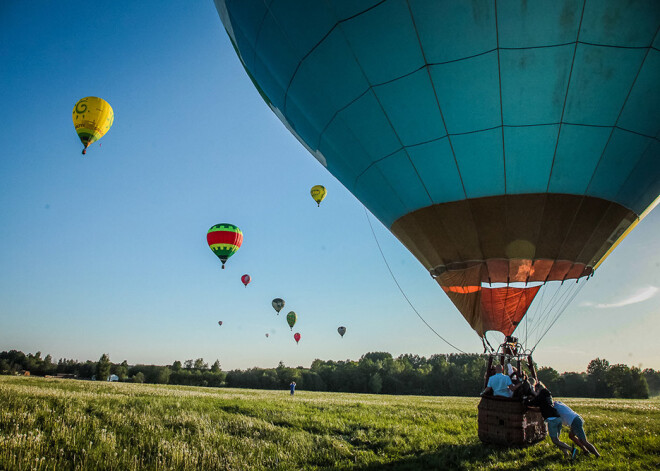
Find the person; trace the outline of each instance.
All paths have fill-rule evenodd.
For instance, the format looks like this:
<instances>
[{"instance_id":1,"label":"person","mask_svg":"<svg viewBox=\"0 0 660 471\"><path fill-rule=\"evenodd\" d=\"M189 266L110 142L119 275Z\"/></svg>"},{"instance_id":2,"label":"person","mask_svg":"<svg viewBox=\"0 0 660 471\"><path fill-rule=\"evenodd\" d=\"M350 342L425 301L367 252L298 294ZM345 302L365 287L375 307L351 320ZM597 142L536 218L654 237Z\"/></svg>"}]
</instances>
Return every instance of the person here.
<instances>
[{"instance_id":1,"label":"person","mask_svg":"<svg viewBox=\"0 0 660 471\"><path fill-rule=\"evenodd\" d=\"M553 406L559 414L563 424L564 425L570 427L569 438L586 454L591 453L597 457L601 457L595 446L588 441L583 427L584 421L580 415L574 412L571 408L560 401L554 401Z\"/></svg>"},{"instance_id":2,"label":"person","mask_svg":"<svg viewBox=\"0 0 660 471\"><path fill-rule=\"evenodd\" d=\"M496 396L511 398L514 392L520 385L513 385L510 377L504 374L502 365L498 364L495 368L495 374L490 377L488 381L487 386L481 394L483 396L492 394Z\"/></svg>"},{"instance_id":3,"label":"person","mask_svg":"<svg viewBox=\"0 0 660 471\"><path fill-rule=\"evenodd\" d=\"M292 381L290 384L290 392L291 396L293 396L295 392L296 383Z\"/></svg>"},{"instance_id":4,"label":"person","mask_svg":"<svg viewBox=\"0 0 660 471\"><path fill-rule=\"evenodd\" d=\"M562 420L557 410L554 408L552 395L542 382L537 380L534 388L530 391L532 398L526 402L527 405L539 407L541 413L547 424L548 432L552 442L559 448L566 457L572 460L575 455L575 449L559 439L559 435L562 425Z\"/></svg>"}]
</instances>

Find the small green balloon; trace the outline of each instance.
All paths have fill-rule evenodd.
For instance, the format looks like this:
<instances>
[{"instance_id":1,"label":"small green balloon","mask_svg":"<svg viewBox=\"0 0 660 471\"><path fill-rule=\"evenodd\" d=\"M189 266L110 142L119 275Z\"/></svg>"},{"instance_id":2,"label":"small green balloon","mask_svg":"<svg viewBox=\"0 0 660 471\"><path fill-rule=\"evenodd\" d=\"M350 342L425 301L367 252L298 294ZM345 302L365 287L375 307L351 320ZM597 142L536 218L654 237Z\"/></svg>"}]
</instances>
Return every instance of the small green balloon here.
<instances>
[{"instance_id":1,"label":"small green balloon","mask_svg":"<svg viewBox=\"0 0 660 471\"><path fill-rule=\"evenodd\" d=\"M291 311L287 314L286 320L287 318L287 322L291 329L292 331L292 329L295 324L297 320L297 316L295 312Z\"/></svg>"}]
</instances>

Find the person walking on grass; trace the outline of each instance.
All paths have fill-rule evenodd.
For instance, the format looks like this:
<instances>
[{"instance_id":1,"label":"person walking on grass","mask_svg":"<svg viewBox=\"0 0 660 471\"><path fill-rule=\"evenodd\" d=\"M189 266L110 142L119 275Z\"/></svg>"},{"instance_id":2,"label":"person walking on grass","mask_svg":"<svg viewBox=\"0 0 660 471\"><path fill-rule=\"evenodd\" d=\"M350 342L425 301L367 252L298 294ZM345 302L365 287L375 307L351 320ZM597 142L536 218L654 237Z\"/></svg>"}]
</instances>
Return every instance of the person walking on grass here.
<instances>
[{"instance_id":1,"label":"person walking on grass","mask_svg":"<svg viewBox=\"0 0 660 471\"><path fill-rule=\"evenodd\" d=\"M295 392L296 383L292 381L290 384L290 395L293 396Z\"/></svg>"},{"instance_id":2,"label":"person walking on grass","mask_svg":"<svg viewBox=\"0 0 660 471\"><path fill-rule=\"evenodd\" d=\"M553 406L559 414L563 424L564 425L569 427L569 438L587 455L590 453L597 457L601 457L595 446L588 441L583 427L584 421L580 415L574 412L571 408L560 401L555 401Z\"/></svg>"},{"instance_id":3,"label":"person walking on grass","mask_svg":"<svg viewBox=\"0 0 660 471\"><path fill-rule=\"evenodd\" d=\"M533 398L527 401L527 405L535 406L539 407L541 413L547 424L548 432L552 442L557 446L568 459L572 460L575 455L576 449L561 441L559 437L562 425L562 420L558 412L553 405L553 399L549 390L541 382L537 380L534 388L530 392Z\"/></svg>"}]
</instances>

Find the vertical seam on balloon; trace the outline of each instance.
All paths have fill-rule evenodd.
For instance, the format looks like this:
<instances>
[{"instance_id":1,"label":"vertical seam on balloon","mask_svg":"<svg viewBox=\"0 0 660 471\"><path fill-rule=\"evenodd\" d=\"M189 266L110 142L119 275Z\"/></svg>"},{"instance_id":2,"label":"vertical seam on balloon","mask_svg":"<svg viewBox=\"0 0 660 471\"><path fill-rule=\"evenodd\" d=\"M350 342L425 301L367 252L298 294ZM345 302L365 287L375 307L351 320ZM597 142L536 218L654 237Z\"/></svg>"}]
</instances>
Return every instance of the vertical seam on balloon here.
<instances>
[{"instance_id":1,"label":"vertical seam on balloon","mask_svg":"<svg viewBox=\"0 0 660 471\"><path fill-rule=\"evenodd\" d=\"M256 37L255 39L253 55L252 59L252 63L256 70L257 47L259 41L261 30L262 32L263 25L268 14L272 14L270 11L270 4L266 4L266 0L262 0L265 7L265 11L263 17L262 17L258 28ZM227 9L228 14L230 15L229 9Z\"/></svg>"},{"instance_id":2,"label":"vertical seam on balloon","mask_svg":"<svg viewBox=\"0 0 660 471\"><path fill-rule=\"evenodd\" d=\"M439 100L434 82L430 70L430 65L427 60L427 59L416 24L415 19L410 6L409 0L406 0L408 9L422 55L426 69L433 92L438 109L440 114L444 129L452 154L456 167L461 184L466 200L468 199L467 194L459 165L456 156L443 112ZM431 199L432 203L435 202Z\"/></svg>"},{"instance_id":3,"label":"vertical seam on balloon","mask_svg":"<svg viewBox=\"0 0 660 471\"><path fill-rule=\"evenodd\" d=\"M467 196L465 185L457 159L456 155L439 99L427 59L416 24L409 0L406 1L411 19L422 55L438 109L440 114L444 129L456 168L470 213L473 226L476 230L476 225L473 208ZM438 214L438 210L436 204L429 195L434 212L441 223L443 228L448 236L448 239L454 241L453 237L450 237L451 231L447 231L441 214ZM477 237L478 245L480 253L480 259L484 260L484 251L479 237ZM463 259L461 246L456 246L456 253Z\"/></svg>"},{"instance_id":4,"label":"vertical seam on balloon","mask_svg":"<svg viewBox=\"0 0 660 471\"><path fill-rule=\"evenodd\" d=\"M622 129L618 127L618 123L624 109L649 54L651 48L660 31L660 26L658 26L644 57L641 62L634 80L622 105L620 111L608 137L608 139L585 191L585 195L587 193L591 185L605 153L613 135L615 128ZM626 178L621 184L618 191L614 197L615 201L617 199L639 163L650 147L653 140L650 140L647 144L646 149L640 154L638 159ZM634 210L630 209L633 213L637 214Z\"/></svg>"},{"instance_id":5,"label":"vertical seam on balloon","mask_svg":"<svg viewBox=\"0 0 660 471\"><path fill-rule=\"evenodd\" d=\"M573 72L581 30L581 27L584 16L584 12L586 8L586 0L584 0L580 21L577 34L573 57L571 64L564 102L563 104L558 133L550 171L548 178L548 183L546 189L546 193L549 193L550 183L552 178L552 174L557 153L564 117ZM578 205L571 222L559 247L557 254L558 259L561 256L563 248L575 222L585 199L585 195L583 194Z\"/></svg>"},{"instance_id":6,"label":"vertical seam on balloon","mask_svg":"<svg viewBox=\"0 0 660 471\"><path fill-rule=\"evenodd\" d=\"M503 104L502 97L501 61L500 57L499 33L497 7L497 0L495 0L494 5L495 21L496 43L498 71L499 96L500 108L501 135L502 141L502 153L503 167L504 187L505 203L506 201L507 188L506 167L506 158L504 138ZM505 209L505 218L506 216L506 207Z\"/></svg>"},{"instance_id":7,"label":"vertical seam on balloon","mask_svg":"<svg viewBox=\"0 0 660 471\"><path fill-rule=\"evenodd\" d=\"M614 124L611 128L608 138L590 179L585 190L585 194L588 194L590 188L607 149L611 141L614 131L617 126L621 116L634 87L648 56L650 50L650 46L646 50L646 52L638 68L637 72L621 107ZM660 29L660 25L651 40L651 46Z\"/></svg>"},{"instance_id":8,"label":"vertical seam on balloon","mask_svg":"<svg viewBox=\"0 0 660 471\"><path fill-rule=\"evenodd\" d=\"M580 43L579 39L581 31L581 27L584 16L584 12L586 7L586 0L584 0L576 38L573 57L566 87L566 91L560 119L558 132L551 166L548 178L548 181L546 189L546 193L549 192L550 185L556 157L560 138L562 129L565 111L569 93L573 70L574 70L575 60L577 53L578 44Z\"/></svg>"}]
</instances>

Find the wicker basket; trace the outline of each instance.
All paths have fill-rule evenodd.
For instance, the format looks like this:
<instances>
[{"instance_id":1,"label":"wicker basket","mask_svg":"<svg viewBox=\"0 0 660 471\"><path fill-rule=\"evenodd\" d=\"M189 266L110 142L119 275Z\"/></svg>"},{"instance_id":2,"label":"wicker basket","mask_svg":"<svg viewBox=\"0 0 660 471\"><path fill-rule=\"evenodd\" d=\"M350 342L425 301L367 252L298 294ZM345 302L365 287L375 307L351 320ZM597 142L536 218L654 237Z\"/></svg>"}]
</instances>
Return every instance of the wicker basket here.
<instances>
[{"instance_id":1,"label":"wicker basket","mask_svg":"<svg viewBox=\"0 0 660 471\"><path fill-rule=\"evenodd\" d=\"M538 408L525 406L521 400L490 396L483 396L478 407L478 434L481 441L488 444L511 446L523 446L532 444L543 440L547 433L544 420Z\"/></svg>"}]
</instances>

